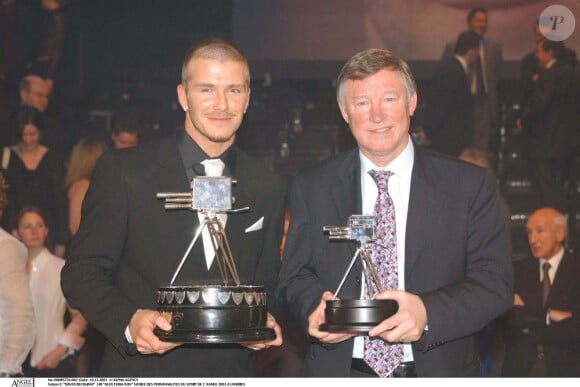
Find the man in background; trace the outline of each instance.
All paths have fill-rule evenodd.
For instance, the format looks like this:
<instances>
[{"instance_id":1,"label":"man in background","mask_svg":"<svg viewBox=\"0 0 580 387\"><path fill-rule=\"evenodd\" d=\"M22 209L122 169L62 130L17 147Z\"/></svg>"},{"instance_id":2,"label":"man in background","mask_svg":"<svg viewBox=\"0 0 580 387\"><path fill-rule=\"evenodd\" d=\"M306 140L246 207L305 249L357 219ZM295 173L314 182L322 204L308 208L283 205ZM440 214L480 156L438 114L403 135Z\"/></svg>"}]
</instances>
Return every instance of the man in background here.
<instances>
[{"instance_id":1,"label":"man in background","mask_svg":"<svg viewBox=\"0 0 580 387\"><path fill-rule=\"evenodd\" d=\"M470 77L470 87L474 100L474 124L472 146L493 156L497 152L500 116L499 111L500 104L499 97L499 85L503 60L502 48L499 44L485 37L488 26L488 14L486 8L473 8L467 13L467 27L480 37L479 52L479 58L472 67ZM452 58L454 51L455 42L448 42L443 53L443 59Z\"/></svg>"},{"instance_id":2,"label":"man in background","mask_svg":"<svg viewBox=\"0 0 580 387\"><path fill-rule=\"evenodd\" d=\"M112 145L114 149L123 149L132 147L138 145L140 140L140 133L139 124L136 119L127 113L121 112L117 112L115 119L115 124L111 136Z\"/></svg>"},{"instance_id":3,"label":"man in background","mask_svg":"<svg viewBox=\"0 0 580 387\"><path fill-rule=\"evenodd\" d=\"M541 376L556 377L580 377L580 371L580 283L580 259L565 249L563 244L567 233L566 217L554 208L545 207L534 211L527 220L526 228L532 256L515 263L515 296L512 310L505 316L506 328L506 350L502 376L519 377Z\"/></svg>"},{"instance_id":4,"label":"man in background","mask_svg":"<svg viewBox=\"0 0 580 387\"><path fill-rule=\"evenodd\" d=\"M479 36L470 30L459 35L455 49L455 54L452 58L444 60L437 68L433 74L428 101L426 107L424 129L430 142L431 149L457 158L464 149L471 147L473 132L474 100L469 87L469 78L470 70L479 57Z\"/></svg>"}]
</instances>

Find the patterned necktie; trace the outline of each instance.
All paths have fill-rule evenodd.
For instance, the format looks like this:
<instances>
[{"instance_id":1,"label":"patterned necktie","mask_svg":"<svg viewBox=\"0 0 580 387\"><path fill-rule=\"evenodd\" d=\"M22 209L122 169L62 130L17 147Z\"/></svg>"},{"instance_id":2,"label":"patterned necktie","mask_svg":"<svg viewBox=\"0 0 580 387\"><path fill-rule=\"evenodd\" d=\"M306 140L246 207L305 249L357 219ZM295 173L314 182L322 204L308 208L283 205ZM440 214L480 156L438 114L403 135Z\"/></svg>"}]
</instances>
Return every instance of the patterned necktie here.
<instances>
[{"instance_id":1,"label":"patterned necktie","mask_svg":"<svg viewBox=\"0 0 580 387\"><path fill-rule=\"evenodd\" d=\"M386 290L398 289L398 271L396 239L395 211L393 202L388 192L388 178L394 174L389 171L381 171L371 170L369 173L374 180L378 187L378 194L374 210L377 222L376 229L376 242L372 244L371 249L372 255L371 259L381 283L382 288ZM403 347L400 343L391 345L379 338L371 338L367 336L364 340L364 360L381 377L385 377L391 374L401 361L403 357ZM365 277L369 299L378 291L366 270Z\"/></svg>"},{"instance_id":2,"label":"patterned necktie","mask_svg":"<svg viewBox=\"0 0 580 387\"><path fill-rule=\"evenodd\" d=\"M550 278L549 275L549 271L551 267L550 263L546 262L542 265L543 276L542 285L542 305L545 306L550 292L551 284Z\"/></svg>"}]
</instances>

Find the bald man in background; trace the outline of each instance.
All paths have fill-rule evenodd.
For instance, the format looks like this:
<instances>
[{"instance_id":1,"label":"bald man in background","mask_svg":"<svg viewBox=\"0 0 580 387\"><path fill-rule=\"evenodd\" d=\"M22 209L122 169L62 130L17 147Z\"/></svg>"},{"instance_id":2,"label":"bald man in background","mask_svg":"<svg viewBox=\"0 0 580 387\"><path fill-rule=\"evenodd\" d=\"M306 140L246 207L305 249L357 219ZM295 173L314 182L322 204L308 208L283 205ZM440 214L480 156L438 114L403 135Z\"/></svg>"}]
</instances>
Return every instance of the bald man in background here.
<instances>
[{"instance_id":1,"label":"bald man in background","mask_svg":"<svg viewBox=\"0 0 580 387\"><path fill-rule=\"evenodd\" d=\"M544 207L533 212L528 219L526 227L532 257L516 262L514 267L515 281L514 305L506 316L506 351L503 369L503 376L518 377L540 376L557 377L580 377L580 285L580 259L565 249L564 242L567 232L567 224L566 217L554 208Z\"/></svg>"}]
</instances>

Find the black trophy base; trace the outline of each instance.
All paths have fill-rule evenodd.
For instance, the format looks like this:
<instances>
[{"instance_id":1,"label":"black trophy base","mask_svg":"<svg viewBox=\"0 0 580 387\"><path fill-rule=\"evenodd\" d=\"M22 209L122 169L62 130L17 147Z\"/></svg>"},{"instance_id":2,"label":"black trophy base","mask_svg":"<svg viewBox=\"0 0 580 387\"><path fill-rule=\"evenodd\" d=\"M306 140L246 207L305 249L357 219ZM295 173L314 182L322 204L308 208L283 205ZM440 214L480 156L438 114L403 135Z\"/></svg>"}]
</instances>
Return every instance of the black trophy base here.
<instances>
[{"instance_id":1,"label":"black trophy base","mask_svg":"<svg viewBox=\"0 0 580 387\"><path fill-rule=\"evenodd\" d=\"M387 318L395 314L398 310L398 302L391 300L331 300L326 302L325 317L326 323L321 325L319 329L322 331L333 332L350 332L365 333Z\"/></svg>"},{"instance_id":2,"label":"black trophy base","mask_svg":"<svg viewBox=\"0 0 580 387\"><path fill-rule=\"evenodd\" d=\"M153 332L163 341L168 342L200 344L225 344L273 340L276 338L275 331L270 328L259 328L240 330L227 330L197 331L193 330L187 331L163 331L157 328Z\"/></svg>"},{"instance_id":3,"label":"black trophy base","mask_svg":"<svg viewBox=\"0 0 580 387\"><path fill-rule=\"evenodd\" d=\"M275 332L266 326L267 316L266 293L265 287L249 285L231 286L193 285L187 286L165 286L158 289L158 305L157 309L165 319L171 323L172 331L163 331L156 328L155 333L162 341L186 343L236 343L256 341L266 341L275 339Z\"/></svg>"}]
</instances>

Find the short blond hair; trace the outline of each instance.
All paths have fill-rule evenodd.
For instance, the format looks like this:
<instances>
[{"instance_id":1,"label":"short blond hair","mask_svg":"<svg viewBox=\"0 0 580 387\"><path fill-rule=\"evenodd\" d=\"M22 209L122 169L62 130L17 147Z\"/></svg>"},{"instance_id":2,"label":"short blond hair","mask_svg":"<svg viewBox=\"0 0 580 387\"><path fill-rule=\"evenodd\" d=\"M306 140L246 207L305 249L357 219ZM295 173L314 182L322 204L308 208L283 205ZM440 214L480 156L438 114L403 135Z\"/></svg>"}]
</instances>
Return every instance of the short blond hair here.
<instances>
[{"instance_id":1,"label":"short blond hair","mask_svg":"<svg viewBox=\"0 0 580 387\"><path fill-rule=\"evenodd\" d=\"M182 83L184 87L187 85L188 77L187 68L192 59L201 58L216 60L221 62L232 61L242 63L245 67L245 76L246 86L249 87L250 83L250 73L248 60L241 50L230 42L221 38L211 38L199 42L190 47L186 53L182 67Z\"/></svg>"}]
</instances>

